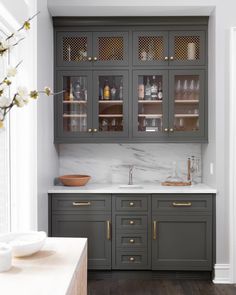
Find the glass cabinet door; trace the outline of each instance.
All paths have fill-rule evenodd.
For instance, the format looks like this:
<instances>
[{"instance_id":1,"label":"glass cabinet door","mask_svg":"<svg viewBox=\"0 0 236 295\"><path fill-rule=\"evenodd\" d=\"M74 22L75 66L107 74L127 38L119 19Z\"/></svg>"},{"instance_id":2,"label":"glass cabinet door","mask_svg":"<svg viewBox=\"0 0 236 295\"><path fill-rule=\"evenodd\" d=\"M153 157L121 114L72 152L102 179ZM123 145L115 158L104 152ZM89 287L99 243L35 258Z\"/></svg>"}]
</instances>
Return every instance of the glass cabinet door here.
<instances>
[{"instance_id":1,"label":"glass cabinet door","mask_svg":"<svg viewBox=\"0 0 236 295\"><path fill-rule=\"evenodd\" d=\"M93 66L99 66L103 65L107 66L111 65L112 66L117 66L122 65L120 66L128 65L128 32L98 32L93 34Z\"/></svg>"},{"instance_id":2,"label":"glass cabinet door","mask_svg":"<svg viewBox=\"0 0 236 295\"><path fill-rule=\"evenodd\" d=\"M94 89L93 119L94 132L98 132L96 134L97 137L122 137L128 135L128 73L124 71L95 71L94 74L94 82L96 86Z\"/></svg>"},{"instance_id":3,"label":"glass cabinet door","mask_svg":"<svg viewBox=\"0 0 236 295\"><path fill-rule=\"evenodd\" d=\"M201 31L188 31L184 32L180 31L173 31L169 33L170 50L169 59L170 65L204 65L205 63L206 45L205 36L205 32Z\"/></svg>"},{"instance_id":4,"label":"glass cabinet door","mask_svg":"<svg viewBox=\"0 0 236 295\"><path fill-rule=\"evenodd\" d=\"M168 65L168 32L155 32L150 31L146 32L133 32L133 61L134 65Z\"/></svg>"},{"instance_id":5,"label":"glass cabinet door","mask_svg":"<svg viewBox=\"0 0 236 295\"><path fill-rule=\"evenodd\" d=\"M146 137L150 137L163 136L167 132L168 122L168 94L167 90L168 88L167 71L144 71L138 70L140 71L134 71L134 90L133 105L134 113L133 117L134 121L133 125L134 131L133 131L135 136Z\"/></svg>"},{"instance_id":6,"label":"glass cabinet door","mask_svg":"<svg viewBox=\"0 0 236 295\"><path fill-rule=\"evenodd\" d=\"M64 137L86 137L91 136L92 132L92 119L91 115L92 109L91 90L91 74L84 72L70 72L65 71L58 74L58 91L64 90L63 95L55 96L56 104L57 108L58 106L57 115L57 129L58 127L57 133Z\"/></svg>"},{"instance_id":7,"label":"glass cabinet door","mask_svg":"<svg viewBox=\"0 0 236 295\"><path fill-rule=\"evenodd\" d=\"M63 32L59 32L57 35L57 53L56 60L58 66L87 66L91 64L92 60L92 33L86 32L71 32L67 33Z\"/></svg>"},{"instance_id":8,"label":"glass cabinet door","mask_svg":"<svg viewBox=\"0 0 236 295\"><path fill-rule=\"evenodd\" d=\"M174 70L170 72L170 87L171 91L170 96L170 109L169 107L170 112L169 119L170 117L169 128L169 135L174 136L190 136L203 135L204 131L204 106L205 102L204 95L204 70Z\"/></svg>"}]
</instances>

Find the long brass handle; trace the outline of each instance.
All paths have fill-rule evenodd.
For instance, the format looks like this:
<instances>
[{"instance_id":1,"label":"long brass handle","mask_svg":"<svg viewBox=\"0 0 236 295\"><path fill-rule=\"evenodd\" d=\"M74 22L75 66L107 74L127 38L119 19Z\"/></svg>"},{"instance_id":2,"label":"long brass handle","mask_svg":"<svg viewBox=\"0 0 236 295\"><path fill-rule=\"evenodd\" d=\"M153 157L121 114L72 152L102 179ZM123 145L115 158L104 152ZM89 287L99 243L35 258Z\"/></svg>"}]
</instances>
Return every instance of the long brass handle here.
<instances>
[{"instance_id":1,"label":"long brass handle","mask_svg":"<svg viewBox=\"0 0 236 295\"><path fill-rule=\"evenodd\" d=\"M175 207L191 207L192 205L192 203L190 202L174 202L171 204Z\"/></svg>"},{"instance_id":2,"label":"long brass handle","mask_svg":"<svg viewBox=\"0 0 236 295\"><path fill-rule=\"evenodd\" d=\"M153 240L156 240L157 238L157 221L154 220L153 223Z\"/></svg>"},{"instance_id":3,"label":"long brass handle","mask_svg":"<svg viewBox=\"0 0 236 295\"><path fill-rule=\"evenodd\" d=\"M111 240L111 222L108 220L106 221L107 225L107 240Z\"/></svg>"},{"instance_id":4,"label":"long brass handle","mask_svg":"<svg viewBox=\"0 0 236 295\"><path fill-rule=\"evenodd\" d=\"M90 206L91 204L91 202L87 201L89 202L74 202L72 203L74 207L75 206Z\"/></svg>"}]
</instances>

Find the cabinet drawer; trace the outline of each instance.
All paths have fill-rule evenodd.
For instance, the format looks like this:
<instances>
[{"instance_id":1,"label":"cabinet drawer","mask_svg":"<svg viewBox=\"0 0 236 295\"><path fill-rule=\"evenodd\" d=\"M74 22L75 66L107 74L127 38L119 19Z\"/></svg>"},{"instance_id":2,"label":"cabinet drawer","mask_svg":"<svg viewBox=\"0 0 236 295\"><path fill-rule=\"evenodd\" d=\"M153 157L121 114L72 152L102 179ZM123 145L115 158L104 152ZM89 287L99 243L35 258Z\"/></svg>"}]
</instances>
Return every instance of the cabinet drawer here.
<instances>
[{"instance_id":1,"label":"cabinet drawer","mask_svg":"<svg viewBox=\"0 0 236 295\"><path fill-rule=\"evenodd\" d=\"M123 196L115 196L115 210L118 211L141 211L147 211L148 209L148 196L142 195L144 196L121 195Z\"/></svg>"},{"instance_id":2,"label":"cabinet drawer","mask_svg":"<svg viewBox=\"0 0 236 295\"><path fill-rule=\"evenodd\" d=\"M56 194L58 195L53 195L52 200L52 210L55 211L63 210L64 211L110 211L111 209L111 196L109 195L101 195L73 194Z\"/></svg>"},{"instance_id":3,"label":"cabinet drawer","mask_svg":"<svg viewBox=\"0 0 236 295\"><path fill-rule=\"evenodd\" d=\"M123 269L148 269L148 261L147 252L141 251L132 251L128 250L130 251L117 251L116 254L116 267L114 268Z\"/></svg>"},{"instance_id":4,"label":"cabinet drawer","mask_svg":"<svg viewBox=\"0 0 236 295\"><path fill-rule=\"evenodd\" d=\"M117 215L116 218L116 227L117 229L128 230L143 230L147 229L147 216L137 216L133 215L126 216L128 215L123 216Z\"/></svg>"},{"instance_id":5,"label":"cabinet drawer","mask_svg":"<svg viewBox=\"0 0 236 295\"><path fill-rule=\"evenodd\" d=\"M203 213L204 212L210 213L212 210L212 196L210 195L183 195L177 194L179 195L153 195L152 200L152 212L159 211L164 211L169 213L173 213L175 214L179 212L191 212L193 213L194 211Z\"/></svg>"},{"instance_id":6,"label":"cabinet drawer","mask_svg":"<svg viewBox=\"0 0 236 295\"><path fill-rule=\"evenodd\" d=\"M128 233L117 233L116 236L116 247L119 248L129 248L133 249L140 248L147 248L147 233L132 233L134 234Z\"/></svg>"}]
</instances>

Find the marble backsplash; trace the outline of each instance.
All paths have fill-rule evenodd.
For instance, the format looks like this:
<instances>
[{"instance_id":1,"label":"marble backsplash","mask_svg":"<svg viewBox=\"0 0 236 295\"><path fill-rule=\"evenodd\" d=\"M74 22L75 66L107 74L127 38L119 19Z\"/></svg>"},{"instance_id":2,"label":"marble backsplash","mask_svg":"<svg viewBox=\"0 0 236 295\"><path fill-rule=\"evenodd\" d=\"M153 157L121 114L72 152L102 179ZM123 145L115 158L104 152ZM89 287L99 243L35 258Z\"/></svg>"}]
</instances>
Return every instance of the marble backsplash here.
<instances>
[{"instance_id":1,"label":"marble backsplash","mask_svg":"<svg viewBox=\"0 0 236 295\"><path fill-rule=\"evenodd\" d=\"M134 183L141 183L146 182L158 183L165 180L172 172L173 161L176 161L178 174L181 177L186 181L187 175L187 158L193 155L200 160L200 168L195 182L201 182L201 144L151 144L66 144L59 145L59 174L87 174L92 176L90 183L112 183L127 184L128 180L128 165L134 165L134 170L133 175Z\"/></svg>"}]
</instances>

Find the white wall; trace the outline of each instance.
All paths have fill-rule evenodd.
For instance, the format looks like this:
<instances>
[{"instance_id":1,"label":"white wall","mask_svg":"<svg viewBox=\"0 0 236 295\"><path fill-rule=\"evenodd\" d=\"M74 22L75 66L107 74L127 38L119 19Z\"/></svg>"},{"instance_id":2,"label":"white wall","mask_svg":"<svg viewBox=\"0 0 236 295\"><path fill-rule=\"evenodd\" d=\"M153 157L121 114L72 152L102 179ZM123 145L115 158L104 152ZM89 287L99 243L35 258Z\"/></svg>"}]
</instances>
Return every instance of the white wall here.
<instances>
[{"instance_id":1,"label":"white wall","mask_svg":"<svg viewBox=\"0 0 236 295\"><path fill-rule=\"evenodd\" d=\"M47 209L47 188L53 184L53 180L58 174L58 158L56 148L53 143L53 97L45 97L45 96L38 100L38 128L37 130L38 134L37 138L38 142L38 151L37 155L38 169L37 171L38 175L38 229L47 230L48 226ZM47 9L47 0L41 0L36 2L38 3L37 11L41 11L37 19L37 75L37 88L42 89L46 86L50 86L53 90L53 30L52 21Z\"/></svg>"}]
</instances>

